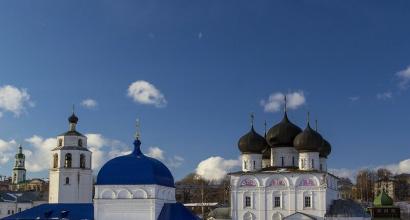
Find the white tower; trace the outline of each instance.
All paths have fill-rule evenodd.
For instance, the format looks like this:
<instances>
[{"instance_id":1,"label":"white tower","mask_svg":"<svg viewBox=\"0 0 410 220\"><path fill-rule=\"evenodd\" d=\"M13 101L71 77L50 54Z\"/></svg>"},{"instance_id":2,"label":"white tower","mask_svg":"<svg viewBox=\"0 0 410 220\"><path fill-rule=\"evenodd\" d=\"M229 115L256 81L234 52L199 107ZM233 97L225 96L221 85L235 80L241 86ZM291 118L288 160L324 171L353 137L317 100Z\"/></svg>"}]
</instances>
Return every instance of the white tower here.
<instances>
[{"instance_id":1,"label":"white tower","mask_svg":"<svg viewBox=\"0 0 410 220\"><path fill-rule=\"evenodd\" d=\"M12 182L13 184L17 184L25 181L26 179L25 159L25 156L22 151L22 146L20 145L18 149L18 153L15 156L15 162L13 170L12 178Z\"/></svg>"},{"instance_id":2,"label":"white tower","mask_svg":"<svg viewBox=\"0 0 410 220\"><path fill-rule=\"evenodd\" d=\"M50 180L49 191L49 203L92 203L93 179L91 165L91 157L92 153L87 149L87 137L76 131L76 127L78 120L77 116L73 113L68 119L69 123L69 131L62 134L57 137L57 147L52 150L52 154L51 167L49 176Z\"/></svg>"}]
</instances>

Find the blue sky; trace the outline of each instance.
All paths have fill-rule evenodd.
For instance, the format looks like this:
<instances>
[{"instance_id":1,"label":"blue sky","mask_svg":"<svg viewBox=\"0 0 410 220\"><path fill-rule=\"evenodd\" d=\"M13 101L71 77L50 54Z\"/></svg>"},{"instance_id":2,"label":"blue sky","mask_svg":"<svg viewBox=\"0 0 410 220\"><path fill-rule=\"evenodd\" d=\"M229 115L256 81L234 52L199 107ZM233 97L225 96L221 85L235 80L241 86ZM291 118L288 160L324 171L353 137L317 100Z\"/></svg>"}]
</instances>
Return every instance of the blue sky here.
<instances>
[{"instance_id":1,"label":"blue sky","mask_svg":"<svg viewBox=\"0 0 410 220\"><path fill-rule=\"evenodd\" d=\"M99 149L106 154L113 150L126 151L132 142L136 117L141 118L143 149L147 153L150 147L158 147L162 152L163 160L171 164L177 156L181 158L173 170L176 180L193 171L198 163L212 156L219 156L226 159L237 159L239 152L236 145L238 138L249 130L249 113L254 111L256 128L262 134L264 119L270 127L282 117L282 112L265 112L260 100L267 100L270 94L296 92L304 95L305 102L289 112L291 120L305 128L307 110L313 118L319 120L319 130L333 146L328 167L354 169L361 167L395 164L410 158L409 135L410 90L406 87L410 77L410 30L408 26L410 19L410 2L406 1L190 1L152 1L0 1L0 89L8 85L26 93L19 115L0 104L0 139L6 143L0 146L4 160L0 167L1 175L11 175L11 158L8 162L3 156L13 152L10 147L21 141L34 155L32 164L47 162L46 151L37 151L45 141L68 129L67 117L71 112L71 105L76 104L76 112L80 119L79 130L88 134L100 134L106 140ZM129 85L140 80L148 82L162 94L167 105L142 104L127 95ZM91 109L79 105L84 99L93 99L99 104ZM30 172L29 177L47 177L44 167L36 172ZM34 142L33 135L43 138Z\"/></svg>"}]
</instances>

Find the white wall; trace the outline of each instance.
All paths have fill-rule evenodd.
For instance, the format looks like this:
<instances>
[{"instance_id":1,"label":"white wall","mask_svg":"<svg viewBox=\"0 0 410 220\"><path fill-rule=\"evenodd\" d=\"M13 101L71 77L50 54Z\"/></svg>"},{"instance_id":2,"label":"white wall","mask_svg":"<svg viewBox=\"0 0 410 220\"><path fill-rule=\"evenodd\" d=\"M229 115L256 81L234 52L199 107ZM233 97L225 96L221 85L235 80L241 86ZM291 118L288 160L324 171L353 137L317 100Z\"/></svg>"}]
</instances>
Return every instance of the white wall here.
<instances>
[{"instance_id":1,"label":"white wall","mask_svg":"<svg viewBox=\"0 0 410 220\"><path fill-rule=\"evenodd\" d=\"M303 153L299 153L299 169L302 170L320 170L319 152L304 152Z\"/></svg>"},{"instance_id":2,"label":"white wall","mask_svg":"<svg viewBox=\"0 0 410 220\"><path fill-rule=\"evenodd\" d=\"M271 148L271 166L278 167L283 167L298 166L298 153L294 147L279 147L275 148ZM282 157L283 159L283 165L282 162Z\"/></svg>"},{"instance_id":3,"label":"white wall","mask_svg":"<svg viewBox=\"0 0 410 220\"><path fill-rule=\"evenodd\" d=\"M24 210L29 209L35 206L46 203L46 201L37 201L35 202L23 203L5 202L0 202L0 218L3 218L8 216L19 212Z\"/></svg>"},{"instance_id":4,"label":"white wall","mask_svg":"<svg viewBox=\"0 0 410 220\"><path fill-rule=\"evenodd\" d=\"M100 220L125 219L133 219L156 220L161 212L164 203L175 203L175 188L155 185L95 185L94 214L96 219Z\"/></svg>"},{"instance_id":5,"label":"white wall","mask_svg":"<svg viewBox=\"0 0 410 220\"><path fill-rule=\"evenodd\" d=\"M297 212L301 212L315 217L319 220L323 218L332 201L337 198L338 194L337 187L337 181L333 176L318 172L305 173L303 172L264 172L251 175L231 175L231 212L233 220L243 220L245 214L250 213L258 220L272 220L274 215L278 215L285 217ZM312 208L304 207L304 199L305 195L311 197ZM246 196L251 196L252 205L249 208L244 206ZM281 202L280 207L274 207L274 196L280 197Z\"/></svg>"},{"instance_id":6,"label":"white wall","mask_svg":"<svg viewBox=\"0 0 410 220\"><path fill-rule=\"evenodd\" d=\"M246 172L251 171L256 171L262 169L262 154L243 154L241 155L242 171Z\"/></svg>"}]
</instances>

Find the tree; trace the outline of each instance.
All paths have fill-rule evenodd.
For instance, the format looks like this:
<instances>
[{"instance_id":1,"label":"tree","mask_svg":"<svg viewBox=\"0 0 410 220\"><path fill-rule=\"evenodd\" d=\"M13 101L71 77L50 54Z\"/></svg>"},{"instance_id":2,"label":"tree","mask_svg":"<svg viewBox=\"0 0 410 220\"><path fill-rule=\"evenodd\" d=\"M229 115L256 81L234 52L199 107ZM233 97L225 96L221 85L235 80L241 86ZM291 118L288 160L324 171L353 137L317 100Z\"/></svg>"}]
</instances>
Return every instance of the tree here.
<instances>
[{"instance_id":1,"label":"tree","mask_svg":"<svg viewBox=\"0 0 410 220\"><path fill-rule=\"evenodd\" d=\"M377 171L377 179L380 180L386 180L392 177L393 176L392 172L384 168L379 168Z\"/></svg>"},{"instance_id":2,"label":"tree","mask_svg":"<svg viewBox=\"0 0 410 220\"><path fill-rule=\"evenodd\" d=\"M367 169L365 170L360 170L357 175L356 178L356 188L357 186L358 199L362 201L367 203L373 201L374 195L374 184L377 178L377 176L376 172Z\"/></svg>"}]
</instances>

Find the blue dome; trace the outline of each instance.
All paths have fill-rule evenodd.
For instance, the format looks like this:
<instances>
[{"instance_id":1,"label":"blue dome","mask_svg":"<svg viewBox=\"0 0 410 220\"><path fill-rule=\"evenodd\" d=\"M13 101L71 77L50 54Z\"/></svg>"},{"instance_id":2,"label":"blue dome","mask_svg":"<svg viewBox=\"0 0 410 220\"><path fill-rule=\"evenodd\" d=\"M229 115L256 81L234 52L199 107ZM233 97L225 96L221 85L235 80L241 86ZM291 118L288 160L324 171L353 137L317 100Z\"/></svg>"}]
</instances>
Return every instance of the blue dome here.
<instances>
[{"instance_id":1,"label":"blue dome","mask_svg":"<svg viewBox=\"0 0 410 220\"><path fill-rule=\"evenodd\" d=\"M106 163L100 170L97 177L96 185L149 185L153 184L171 187L175 187L173 177L169 169L160 161L150 157L146 156L141 152L140 148L141 142L137 138L134 142L134 150L131 154L114 158Z\"/></svg>"}]
</instances>

